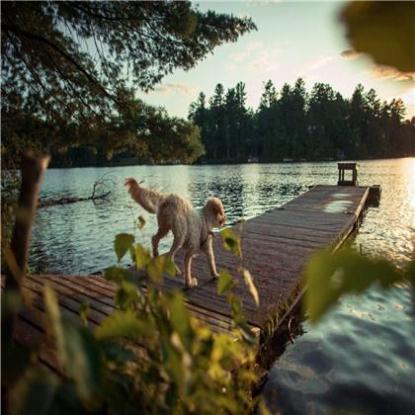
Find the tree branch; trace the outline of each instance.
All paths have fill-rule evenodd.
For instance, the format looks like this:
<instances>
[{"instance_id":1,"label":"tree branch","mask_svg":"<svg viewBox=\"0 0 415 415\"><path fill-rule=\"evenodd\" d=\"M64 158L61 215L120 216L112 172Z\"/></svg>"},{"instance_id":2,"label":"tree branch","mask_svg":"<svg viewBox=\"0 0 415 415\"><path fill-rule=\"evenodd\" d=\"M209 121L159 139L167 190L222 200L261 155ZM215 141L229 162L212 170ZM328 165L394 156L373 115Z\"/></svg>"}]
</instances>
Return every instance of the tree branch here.
<instances>
[{"instance_id":1,"label":"tree branch","mask_svg":"<svg viewBox=\"0 0 415 415\"><path fill-rule=\"evenodd\" d=\"M101 91L109 98L114 99L114 98L96 78L91 74L71 56L63 50L57 45L48 39L41 35L25 31L15 26L12 26L4 23L2 29L10 31L23 36L29 39L31 39L47 45L57 52L69 62L77 68L89 81L98 86Z\"/></svg>"}]
</instances>

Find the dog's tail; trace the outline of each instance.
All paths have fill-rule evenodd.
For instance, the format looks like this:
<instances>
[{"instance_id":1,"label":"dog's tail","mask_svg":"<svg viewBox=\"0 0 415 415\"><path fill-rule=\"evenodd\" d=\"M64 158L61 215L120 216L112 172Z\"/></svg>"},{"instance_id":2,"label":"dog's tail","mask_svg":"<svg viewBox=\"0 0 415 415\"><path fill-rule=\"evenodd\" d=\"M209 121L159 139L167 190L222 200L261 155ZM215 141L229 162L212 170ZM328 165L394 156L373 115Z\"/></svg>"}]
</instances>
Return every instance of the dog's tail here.
<instances>
[{"instance_id":1,"label":"dog's tail","mask_svg":"<svg viewBox=\"0 0 415 415\"><path fill-rule=\"evenodd\" d=\"M158 207L161 204L165 197L161 193L148 189L141 187L135 179L131 178L127 178L125 181L125 185L128 187L128 191L133 199L147 211L150 213L157 213Z\"/></svg>"}]
</instances>

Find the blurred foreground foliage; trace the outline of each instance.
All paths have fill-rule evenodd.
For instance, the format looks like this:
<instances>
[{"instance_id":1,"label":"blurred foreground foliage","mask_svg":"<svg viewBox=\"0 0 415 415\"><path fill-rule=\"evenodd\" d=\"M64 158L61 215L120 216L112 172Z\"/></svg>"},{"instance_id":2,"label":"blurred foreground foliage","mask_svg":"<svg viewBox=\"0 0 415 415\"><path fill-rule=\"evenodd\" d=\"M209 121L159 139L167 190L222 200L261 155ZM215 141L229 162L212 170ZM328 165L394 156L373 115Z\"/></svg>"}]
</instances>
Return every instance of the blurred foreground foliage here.
<instances>
[{"instance_id":1,"label":"blurred foreground foliage","mask_svg":"<svg viewBox=\"0 0 415 415\"><path fill-rule=\"evenodd\" d=\"M372 258L363 256L350 249L342 249L333 254L328 251L318 253L311 259L305 271L305 282L307 286L306 296L304 302L304 309L312 323L319 321L331 307L335 305L340 297L349 294L360 294L376 283L383 289L389 289L398 284L402 283L412 287L414 303L415 307L415 258L403 269L398 268L392 263L382 258ZM372 57L376 63L392 67L399 71L407 73L415 72L415 3L398 1L394 2L366 1L354 1L346 4L342 10L340 18L345 24L348 38L354 51L366 53Z\"/></svg>"},{"instance_id":2,"label":"blurred foreground foliage","mask_svg":"<svg viewBox=\"0 0 415 415\"><path fill-rule=\"evenodd\" d=\"M163 292L160 285L164 273L174 276L176 268L167 255L162 255L153 259L144 247L135 243L134 236L127 234L116 235L114 246L118 262L129 253L136 267L136 273L118 266L107 268L105 278L117 285L114 301L117 309L92 330L61 314L56 295L50 286L45 285L44 298L48 342L42 344L42 348L26 348L10 339L2 338L2 389L6 391L8 412L12 414L97 413L122 414L136 413L151 414L238 414L249 413L257 402L250 394L255 378L254 369L255 355L252 346L255 339L242 314L241 302L231 291L231 285L223 287L223 278L227 271L222 271L219 285L222 292L228 296L233 314L232 333L215 333L207 326L190 315L181 291ZM20 294L9 292L6 287L2 299L2 328L13 313L26 307ZM64 377L59 377L38 364L40 355L47 354L52 357L50 345L56 347L56 358ZM80 311L82 321L86 322L90 307L84 305Z\"/></svg>"},{"instance_id":3,"label":"blurred foreground foliage","mask_svg":"<svg viewBox=\"0 0 415 415\"><path fill-rule=\"evenodd\" d=\"M415 261L410 262L405 269L400 269L394 266L390 261L380 258L373 258L362 256L349 248L340 250L333 254L328 251L320 252L313 256L305 269L305 280L307 287L304 303L305 312L312 323L318 322L341 297L348 294L361 294L370 287L376 284L383 289L389 289L397 284L402 283L412 286L415 306Z\"/></svg>"},{"instance_id":4,"label":"blurred foreground foliage","mask_svg":"<svg viewBox=\"0 0 415 415\"><path fill-rule=\"evenodd\" d=\"M393 67L402 72L415 72L415 3L410 1L354 1L348 3L343 9L340 16L346 27L346 35L355 52L360 52L369 54L377 64Z\"/></svg>"}]
</instances>

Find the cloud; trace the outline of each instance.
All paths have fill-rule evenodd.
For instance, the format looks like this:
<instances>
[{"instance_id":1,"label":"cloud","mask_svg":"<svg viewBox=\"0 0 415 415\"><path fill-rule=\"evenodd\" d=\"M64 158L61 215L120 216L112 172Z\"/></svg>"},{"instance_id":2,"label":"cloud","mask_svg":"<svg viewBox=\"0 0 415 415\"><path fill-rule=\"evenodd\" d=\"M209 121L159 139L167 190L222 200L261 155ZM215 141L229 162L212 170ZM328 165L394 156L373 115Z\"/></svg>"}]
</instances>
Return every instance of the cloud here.
<instances>
[{"instance_id":1,"label":"cloud","mask_svg":"<svg viewBox=\"0 0 415 415\"><path fill-rule=\"evenodd\" d=\"M411 88L402 94L398 97L402 99L407 109L407 116L408 118L415 117L415 88Z\"/></svg>"},{"instance_id":2,"label":"cloud","mask_svg":"<svg viewBox=\"0 0 415 415\"><path fill-rule=\"evenodd\" d=\"M242 65L248 69L248 71L258 74L265 74L276 70L280 67L280 63L278 61L279 50L273 46L272 48L266 47L261 41L254 41L256 42L251 42L242 50L231 55L231 58L227 65L228 70L235 71L239 69Z\"/></svg>"},{"instance_id":3,"label":"cloud","mask_svg":"<svg viewBox=\"0 0 415 415\"><path fill-rule=\"evenodd\" d=\"M394 68L385 66L376 66L369 71L369 75L377 79L392 79L398 81L415 81L415 72L405 73L401 72Z\"/></svg>"},{"instance_id":4,"label":"cloud","mask_svg":"<svg viewBox=\"0 0 415 415\"><path fill-rule=\"evenodd\" d=\"M247 0L246 3L248 7L253 6L257 6L273 4L281 3L284 0Z\"/></svg>"},{"instance_id":5,"label":"cloud","mask_svg":"<svg viewBox=\"0 0 415 415\"><path fill-rule=\"evenodd\" d=\"M313 72L325 66L329 63L333 61L335 58L334 56L322 56L317 59L312 61L305 64L302 72L306 74L312 72Z\"/></svg>"},{"instance_id":6,"label":"cloud","mask_svg":"<svg viewBox=\"0 0 415 415\"><path fill-rule=\"evenodd\" d=\"M252 56L256 51L261 50L262 50L264 46L262 42L256 41L255 42L251 42L241 51L232 54L231 57L232 62L238 64L244 61L248 58Z\"/></svg>"},{"instance_id":7,"label":"cloud","mask_svg":"<svg viewBox=\"0 0 415 415\"><path fill-rule=\"evenodd\" d=\"M415 105L415 88L411 88L399 96L405 102L409 104Z\"/></svg>"},{"instance_id":8,"label":"cloud","mask_svg":"<svg viewBox=\"0 0 415 415\"><path fill-rule=\"evenodd\" d=\"M277 53L271 53L266 50L264 50L254 59L248 64L248 68L251 72L260 73L266 73L271 72L279 68L280 64L277 61Z\"/></svg>"},{"instance_id":9,"label":"cloud","mask_svg":"<svg viewBox=\"0 0 415 415\"><path fill-rule=\"evenodd\" d=\"M197 92L195 87L193 86L188 85L179 83L166 83L168 84L161 85L157 87L155 87L153 92L159 93L163 95L170 95L174 93L186 96L191 97Z\"/></svg>"},{"instance_id":10,"label":"cloud","mask_svg":"<svg viewBox=\"0 0 415 415\"><path fill-rule=\"evenodd\" d=\"M340 55L345 59L352 60L354 60L361 56L362 54L359 52L354 51L354 50L349 49L347 50L342 51Z\"/></svg>"}]
</instances>

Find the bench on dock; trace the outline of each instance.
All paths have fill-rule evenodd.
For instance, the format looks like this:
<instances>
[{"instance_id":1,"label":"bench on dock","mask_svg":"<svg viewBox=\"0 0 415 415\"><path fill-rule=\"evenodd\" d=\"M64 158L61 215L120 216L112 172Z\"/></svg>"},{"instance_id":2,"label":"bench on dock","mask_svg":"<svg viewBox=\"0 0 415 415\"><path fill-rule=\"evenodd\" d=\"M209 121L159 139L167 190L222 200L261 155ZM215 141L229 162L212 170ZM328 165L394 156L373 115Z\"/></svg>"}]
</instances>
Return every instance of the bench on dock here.
<instances>
[{"instance_id":1,"label":"bench on dock","mask_svg":"<svg viewBox=\"0 0 415 415\"><path fill-rule=\"evenodd\" d=\"M369 196L369 187L318 185L284 205L273 209L261 215L234 226L235 231L240 232L243 255L243 266L250 271L259 293L260 305L256 306L244 283L240 280L234 291L242 300L245 317L255 333L262 339L287 308L299 300L302 288L302 271L311 253L326 247L336 250L357 226ZM92 328L114 310L113 298L116 286L99 276L33 275L29 275L24 280L23 285L25 292L31 296L40 318L44 312L42 298L43 286L46 281L50 283L56 292L62 312L75 318L79 318L79 311L85 302L90 303L89 324ZM185 292L187 304L192 314L207 324L216 332L229 332L232 323L230 310L226 298L217 294L217 282L211 279L206 257L202 255L193 260L193 271L200 281L197 287ZM20 342L38 341L46 337L41 319L27 314L19 314L15 335ZM214 248L218 269L227 268L233 273L238 263L234 255L224 249L219 235L214 238ZM184 284L182 277L172 277L166 276L163 281L163 290L182 289ZM57 367L52 348L45 347L42 353L43 362L50 367ZM176 259L179 266L183 266L183 256L179 253ZM235 278L242 278L235 273Z\"/></svg>"},{"instance_id":2,"label":"bench on dock","mask_svg":"<svg viewBox=\"0 0 415 415\"><path fill-rule=\"evenodd\" d=\"M356 186L357 184L357 163L353 162L341 162L343 163L338 163L338 185L341 186ZM351 171L351 176L352 174L351 180L347 180L345 179L345 175L346 171Z\"/></svg>"}]
</instances>

